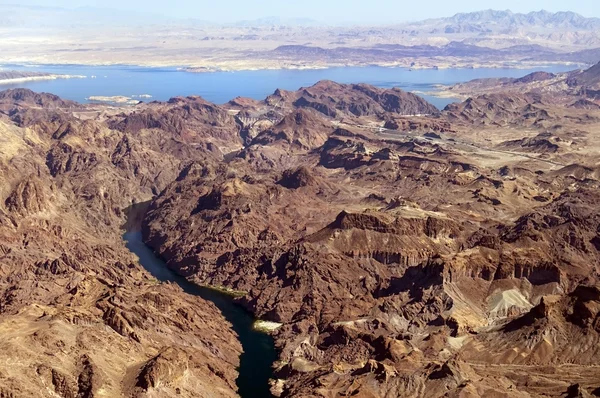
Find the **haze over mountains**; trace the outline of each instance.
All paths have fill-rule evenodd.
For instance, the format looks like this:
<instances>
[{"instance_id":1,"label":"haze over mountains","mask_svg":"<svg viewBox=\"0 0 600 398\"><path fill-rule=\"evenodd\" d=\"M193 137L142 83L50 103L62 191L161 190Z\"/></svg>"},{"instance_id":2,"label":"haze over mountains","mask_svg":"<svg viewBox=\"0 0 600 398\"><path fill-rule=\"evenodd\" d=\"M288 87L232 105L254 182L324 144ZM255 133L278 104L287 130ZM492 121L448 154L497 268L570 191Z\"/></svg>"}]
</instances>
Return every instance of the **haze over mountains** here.
<instances>
[{"instance_id":1,"label":"haze over mountains","mask_svg":"<svg viewBox=\"0 0 600 398\"><path fill-rule=\"evenodd\" d=\"M67 29L71 27L92 26L112 27L125 25L133 27L146 24L158 24L181 23L182 21L176 18L168 18L164 16L140 11L131 11L92 7L81 7L73 9L49 6L30 6L15 4L0 4L0 27L27 28L56 28L61 27Z\"/></svg>"},{"instance_id":2,"label":"haze over mountains","mask_svg":"<svg viewBox=\"0 0 600 398\"><path fill-rule=\"evenodd\" d=\"M567 28L581 30L590 30L600 28L600 18L588 18L576 13L568 11L554 13L542 10L525 14L521 13L514 13L509 10L502 11L489 9L483 11L468 13L459 13L451 17L423 21L422 24L452 24L476 27L480 31L491 31L499 29L526 27L555 28Z\"/></svg>"},{"instance_id":3,"label":"haze over mountains","mask_svg":"<svg viewBox=\"0 0 600 398\"><path fill-rule=\"evenodd\" d=\"M325 25L339 25L339 23L331 23L325 20L303 18L266 16L262 18L225 22L213 22L191 15L186 18L170 17L150 12L93 7L64 8L53 6L31 6L15 4L1 4L2 15L0 19L0 24L7 26L22 26L33 23L41 23L52 24L65 23L68 17L73 25L92 23L111 23L103 19L110 14L116 18L111 22L120 24L126 21L131 25L150 23L198 23L216 25L246 25L250 26L271 25L302 25L306 26ZM487 29L493 30L499 28L533 26L551 28L572 28L582 30L590 30L600 26L600 18L586 17L571 11L559 12L551 12L543 10L526 13L514 13L509 10L495 10L490 9L475 12L459 13L449 17L427 19L420 21L398 20L394 24L412 26L442 24L466 24L480 27L483 31L483 24L488 25ZM365 22L356 22L352 25L370 25ZM391 25L390 21L385 21L382 25ZM346 21L345 25L352 24Z\"/></svg>"},{"instance_id":4,"label":"haze over mountains","mask_svg":"<svg viewBox=\"0 0 600 398\"><path fill-rule=\"evenodd\" d=\"M529 66L547 63L594 63L600 47L600 24L598 18L587 18L571 12L550 13L542 11L525 14L490 10L425 21L372 26L329 26L312 20L271 18L225 24L216 24L194 19L163 18L153 14L86 8L72 10L57 8L34 8L15 5L0 5L0 62L60 63L81 64L120 64L188 67L194 71L287 68L305 68L375 65L421 68L474 67L480 66L499 67Z\"/></svg>"}]
</instances>

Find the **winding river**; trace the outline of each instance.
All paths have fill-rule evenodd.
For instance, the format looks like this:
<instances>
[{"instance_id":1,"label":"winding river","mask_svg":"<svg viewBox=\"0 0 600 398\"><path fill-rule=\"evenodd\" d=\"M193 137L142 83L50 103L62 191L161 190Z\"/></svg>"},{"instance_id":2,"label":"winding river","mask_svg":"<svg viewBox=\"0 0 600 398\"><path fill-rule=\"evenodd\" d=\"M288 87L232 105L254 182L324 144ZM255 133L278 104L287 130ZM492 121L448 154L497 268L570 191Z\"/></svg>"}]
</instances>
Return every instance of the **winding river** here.
<instances>
[{"instance_id":1,"label":"winding river","mask_svg":"<svg viewBox=\"0 0 600 398\"><path fill-rule=\"evenodd\" d=\"M178 275L167 267L164 261L159 258L142 240L141 232L128 232L123 235L128 249L139 257L139 263L159 281L177 283L186 293L197 296L214 303L220 310L223 315L233 326L234 331L238 334L243 350L240 360L239 375L237 381L239 395L243 398L266 398L271 397L268 381L272 376L272 365L277 357L272 337L265 333L260 332L253 329L254 317L242 307L234 303L233 298L226 294L207 288L199 286Z\"/></svg>"}]
</instances>

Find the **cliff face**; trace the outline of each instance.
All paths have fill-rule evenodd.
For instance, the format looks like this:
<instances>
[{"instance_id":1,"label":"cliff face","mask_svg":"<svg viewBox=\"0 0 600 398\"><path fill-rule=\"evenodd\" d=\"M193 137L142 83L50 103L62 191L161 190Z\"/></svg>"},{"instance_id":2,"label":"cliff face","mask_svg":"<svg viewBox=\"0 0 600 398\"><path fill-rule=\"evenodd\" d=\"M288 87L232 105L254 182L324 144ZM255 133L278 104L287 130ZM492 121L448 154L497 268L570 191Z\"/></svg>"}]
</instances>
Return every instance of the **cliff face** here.
<instances>
[{"instance_id":1,"label":"cliff face","mask_svg":"<svg viewBox=\"0 0 600 398\"><path fill-rule=\"evenodd\" d=\"M598 360L598 350L589 350L600 338L596 328L596 302L592 293L598 281L598 224L593 209L600 181L593 163L593 150L581 150L583 142L592 142L598 114L585 110L566 117L554 99L534 94L517 95L501 94L475 98L449 108L439 118L422 117L417 123L386 111L340 123L335 129L316 120L329 120L341 113L337 97L316 104L315 90L347 89L326 81L297 93L278 92L266 101L290 104L290 111L278 127L287 134L273 134L278 128L265 129L242 151L225 164L193 163L155 199L143 223L144 239L168 260L169 267L202 283L222 285L248 293L238 300L261 318L283 325L274 333L280 354L273 391L281 396L459 396L535 396L542 392L556 396L576 389L583 392L598 389L593 363ZM585 377L577 387L561 369L566 362ZM399 129L374 133L361 126L374 120ZM575 124L583 133L577 137L569 133ZM312 145L289 145L309 139ZM543 375L532 379L531 368ZM572 103L578 97L567 97L564 103ZM312 106L300 99L312 97ZM398 127L413 126L403 133ZM352 88L363 93L367 88Z\"/></svg>"},{"instance_id":2,"label":"cliff face","mask_svg":"<svg viewBox=\"0 0 600 398\"><path fill-rule=\"evenodd\" d=\"M600 225L596 209L600 190L599 148L600 114L592 108L565 108L583 97L568 92L549 98L544 93L477 97L435 115L405 116L401 113L428 113L428 105L392 90L323 82L297 92L278 91L264 101L235 101L232 110L192 97L125 108L90 119L77 105L67 111L49 96L39 101L34 93L4 94L0 120L0 325L5 337L0 355L0 385L5 395L46 396L236 396L235 380L240 346L229 325L212 304L150 279L124 247L119 230L135 203L147 206L141 225L144 241L166 260L168 267L193 281L245 292L237 301L261 319L281 325L272 332L279 352L271 391L278 396L417 396L560 396L598 392L599 297Z\"/></svg>"},{"instance_id":3,"label":"cliff face","mask_svg":"<svg viewBox=\"0 0 600 398\"><path fill-rule=\"evenodd\" d=\"M0 171L0 327L3 337L0 359L0 395L17 397L188 396L236 397L236 369L241 348L228 323L212 303L184 294L177 286L157 284L138 264L137 260L124 246L121 236L127 210L134 203L149 199L178 175L181 154L197 151L184 144L166 144L155 137L109 129L106 123L79 120L70 111L82 108L50 95L32 93L24 89L0 93Z\"/></svg>"}]
</instances>

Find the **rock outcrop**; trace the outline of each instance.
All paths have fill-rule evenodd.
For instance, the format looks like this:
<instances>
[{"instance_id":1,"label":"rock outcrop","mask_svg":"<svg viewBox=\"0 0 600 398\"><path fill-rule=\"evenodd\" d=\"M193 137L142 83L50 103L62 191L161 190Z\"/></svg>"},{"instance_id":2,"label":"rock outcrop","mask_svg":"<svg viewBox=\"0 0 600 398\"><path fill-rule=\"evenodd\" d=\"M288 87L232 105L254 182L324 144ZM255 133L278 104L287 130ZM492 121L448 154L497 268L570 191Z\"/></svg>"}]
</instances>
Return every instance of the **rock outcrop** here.
<instances>
[{"instance_id":1,"label":"rock outcrop","mask_svg":"<svg viewBox=\"0 0 600 398\"><path fill-rule=\"evenodd\" d=\"M152 198L179 174L182 164L196 152L199 157L212 155L180 141L144 135L143 131L125 132L110 129L111 121L81 121L71 112L85 107L48 94L37 94L27 90L13 90L0 93L0 254L0 328L3 336L0 357L0 395L20 397L190 396L235 397L237 388L235 383L241 347L230 325L212 303L188 295L171 285L160 285L143 270L135 258L123 245L121 228L131 205Z\"/></svg>"},{"instance_id":2,"label":"rock outcrop","mask_svg":"<svg viewBox=\"0 0 600 398\"><path fill-rule=\"evenodd\" d=\"M447 108L441 115L412 122L397 115L398 110L368 88L323 82L295 93L279 91L266 100L287 113L277 138L277 128L265 128L239 155L218 166L193 164L155 199L143 223L143 238L166 259L170 268L194 280L246 292L238 301L261 319L282 325L273 332L279 354L272 391L280 396L495 396L537 396L543 392L555 396L573 390L571 375L583 374L578 391L594 391L598 372L591 364L598 360L597 343L595 298L584 294L598 279L598 224L592 208L600 180L589 151L573 153L592 137L597 114L576 113L568 120L554 102L536 94L483 96ZM365 120L377 120L393 131L368 131ZM350 91L356 100L364 95L373 100L351 106L343 100ZM348 118L334 129L318 121L341 117ZM534 75L523 81L546 81L554 76ZM566 120L576 124L581 132L574 135ZM563 373L565 363L571 364L573 373ZM540 376L530 377L533 368Z\"/></svg>"},{"instance_id":3,"label":"rock outcrop","mask_svg":"<svg viewBox=\"0 0 600 398\"><path fill-rule=\"evenodd\" d=\"M142 236L172 270L194 282L236 291L238 303L254 314L273 335L278 355L271 384L275 396L445 397L450 396L586 396L599 390L600 276L600 173L598 165L600 114L592 106L566 107L589 97L568 90L551 97L543 93L477 95L438 114L433 107L411 93L325 82L294 92L279 90L264 101L237 100L221 107L195 97L177 98L84 117L54 97L25 92L0 93L0 330L3 336L0 354L0 396L122 397L234 397L241 345L228 322L213 304L149 277L123 245L120 228L141 228ZM538 74L525 77L519 84L549 84L560 76Z\"/></svg>"},{"instance_id":4,"label":"rock outcrop","mask_svg":"<svg viewBox=\"0 0 600 398\"><path fill-rule=\"evenodd\" d=\"M296 92L286 92L279 90L266 99L267 103L276 103L281 107L311 108L331 118L356 117L374 115L382 115L386 113L404 115L431 114L437 114L439 110L415 94L405 92L399 89L382 89L364 84L355 84L351 85L341 84L330 81L321 81L311 87L303 88Z\"/></svg>"}]
</instances>

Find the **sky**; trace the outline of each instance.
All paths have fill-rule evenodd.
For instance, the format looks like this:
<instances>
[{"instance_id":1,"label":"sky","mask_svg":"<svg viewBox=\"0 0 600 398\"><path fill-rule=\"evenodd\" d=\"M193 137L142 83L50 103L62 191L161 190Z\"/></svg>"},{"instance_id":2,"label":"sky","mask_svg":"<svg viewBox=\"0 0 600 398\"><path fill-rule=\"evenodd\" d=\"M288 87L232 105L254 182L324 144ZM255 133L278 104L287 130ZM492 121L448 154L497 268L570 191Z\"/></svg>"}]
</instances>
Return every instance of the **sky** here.
<instances>
[{"instance_id":1,"label":"sky","mask_svg":"<svg viewBox=\"0 0 600 398\"><path fill-rule=\"evenodd\" d=\"M596 0L465 0L430 0L422 2L399 0L235 0L0 0L0 4L36 5L74 8L83 6L143 11L178 18L192 18L221 23L275 16L286 18L308 18L327 23L362 23L414 21L429 18L448 16L461 12L478 11L484 9L510 10L514 12L526 12L544 9L550 11L573 11L588 17L600 17L600 1ZM417 8L415 4L423 4Z\"/></svg>"}]
</instances>

